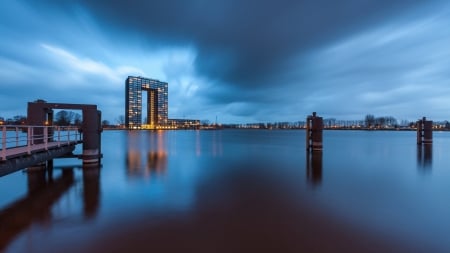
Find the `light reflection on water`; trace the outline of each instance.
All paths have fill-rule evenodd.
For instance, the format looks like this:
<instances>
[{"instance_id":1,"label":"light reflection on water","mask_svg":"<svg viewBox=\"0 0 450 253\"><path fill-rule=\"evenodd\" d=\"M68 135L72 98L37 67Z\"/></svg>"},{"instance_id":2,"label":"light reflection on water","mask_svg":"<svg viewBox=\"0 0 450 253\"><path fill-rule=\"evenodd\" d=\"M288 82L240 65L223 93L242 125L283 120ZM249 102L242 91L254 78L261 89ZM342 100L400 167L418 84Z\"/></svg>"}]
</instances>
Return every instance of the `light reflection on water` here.
<instances>
[{"instance_id":1,"label":"light reflection on water","mask_svg":"<svg viewBox=\"0 0 450 253\"><path fill-rule=\"evenodd\" d=\"M305 153L305 131L223 130L219 131L104 131L102 139L103 157L101 169L84 169L71 166L81 162L76 160L56 160L53 175L46 172L18 173L0 178L0 191L5 194L0 195L0 247L9 252L44 252L62 249L66 252L143 251L177 251L187 249L205 252L231 252L245 249L290 252L315 249L319 251L371 251L376 252L388 250L446 252L450 250L450 243L446 238L450 231L450 203L447 198L450 191L450 161L447 157L447 151L450 147L450 132L435 132L433 146L418 147L415 143L415 132L391 131L324 131L324 152Z\"/></svg>"},{"instance_id":2,"label":"light reflection on water","mask_svg":"<svg viewBox=\"0 0 450 253\"><path fill-rule=\"evenodd\" d=\"M141 134L146 132L140 132L132 131L128 132L127 145L127 155L126 159L127 163L125 165L127 169L128 176L141 178L140 177L149 178L153 173L157 176L164 174L167 168L167 153L165 136L165 132L161 131L156 132L156 134L151 134L148 136Z\"/></svg>"}]
</instances>

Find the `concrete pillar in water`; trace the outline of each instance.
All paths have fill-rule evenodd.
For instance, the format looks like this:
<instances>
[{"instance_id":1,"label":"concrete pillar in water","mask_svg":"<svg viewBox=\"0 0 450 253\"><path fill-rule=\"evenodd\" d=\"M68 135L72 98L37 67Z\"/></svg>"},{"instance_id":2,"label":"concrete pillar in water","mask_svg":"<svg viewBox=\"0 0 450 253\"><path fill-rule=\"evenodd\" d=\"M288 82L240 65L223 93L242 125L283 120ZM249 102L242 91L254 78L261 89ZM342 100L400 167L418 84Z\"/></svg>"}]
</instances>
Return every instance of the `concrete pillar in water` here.
<instances>
[{"instance_id":1,"label":"concrete pillar in water","mask_svg":"<svg viewBox=\"0 0 450 253\"><path fill-rule=\"evenodd\" d=\"M432 144L432 138L433 140L432 133L432 121L428 121L424 120L423 139L423 143L426 144Z\"/></svg>"},{"instance_id":2,"label":"concrete pillar in water","mask_svg":"<svg viewBox=\"0 0 450 253\"><path fill-rule=\"evenodd\" d=\"M316 116L316 112L313 112L313 114L308 116L307 118L306 127L306 148L308 151L311 150L322 150L323 148L322 144L323 134L323 118L321 117Z\"/></svg>"},{"instance_id":3,"label":"concrete pillar in water","mask_svg":"<svg viewBox=\"0 0 450 253\"><path fill-rule=\"evenodd\" d=\"M422 134L423 136L422 129L422 120L418 120L416 123L417 135L417 144L420 145L422 144Z\"/></svg>"},{"instance_id":4,"label":"concrete pillar in water","mask_svg":"<svg viewBox=\"0 0 450 253\"><path fill-rule=\"evenodd\" d=\"M417 143L418 145L425 144L432 144L432 126L433 122L429 120L426 120L426 117L421 118L423 119L417 121L416 123L417 127Z\"/></svg>"},{"instance_id":5,"label":"concrete pillar in water","mask_svg":"<svg viewBox=\"0 0 450 253\"><path fill-rule=\"evenodd\" d=\"M101 156L101 134L102 130L101 123L101 112L96 109L87 109L83 111L83 125L82 129L83 133L83 153L82 158L83 160L83 164L99 164Z\"/></svg>"}]
</instances>

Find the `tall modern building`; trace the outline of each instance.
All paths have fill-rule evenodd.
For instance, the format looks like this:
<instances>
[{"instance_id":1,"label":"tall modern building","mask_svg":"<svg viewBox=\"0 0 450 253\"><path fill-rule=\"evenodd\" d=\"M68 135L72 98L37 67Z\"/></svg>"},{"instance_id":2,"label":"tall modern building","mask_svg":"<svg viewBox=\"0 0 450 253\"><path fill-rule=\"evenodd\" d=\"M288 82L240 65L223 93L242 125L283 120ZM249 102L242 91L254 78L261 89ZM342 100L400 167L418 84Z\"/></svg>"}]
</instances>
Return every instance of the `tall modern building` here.
<instances>
[{"instance_id":1,"label":"tall modern building","mask_svg":"<svg viewBox=\"0 0 450 253\"><path fill-rule=\"evenodd\" d=\"M126 102L125 111L125 123L127 128L143 128L142 117L142 92L147 92L147 120L144 124L151 128L162 126L166 126L168 122L168 83L153 79L141 77L128 76L125 83L125 98Z\"/></svg>"}]
</instances>

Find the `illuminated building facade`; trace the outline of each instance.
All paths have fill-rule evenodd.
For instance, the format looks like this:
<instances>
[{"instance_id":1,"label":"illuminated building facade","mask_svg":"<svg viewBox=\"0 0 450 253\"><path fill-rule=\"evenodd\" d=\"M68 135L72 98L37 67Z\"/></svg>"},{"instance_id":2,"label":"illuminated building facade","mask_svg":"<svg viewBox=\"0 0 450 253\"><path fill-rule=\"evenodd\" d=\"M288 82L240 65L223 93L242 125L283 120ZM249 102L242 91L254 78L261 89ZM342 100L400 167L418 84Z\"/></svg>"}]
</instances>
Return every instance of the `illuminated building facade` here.
<instances>
[{"instance_id":1,"label":"illuminated building facade","mask_svg":"<svg viewBox=\"0 0 450 253\"><path fill-rule=\"evenodd\" d=\"M131 129L138 128L136 129L144 128L155 128L168 125L168 83L153 79L141 77L128 76L126 80L125 91L125 124L127 128ZM147 122L142 123L142 92L147 92Z\"/></svg>"},{"instance_id":2,"label":"illuminated building facade","mask_svg":"<svg viewBox=\"0 0 450 253\"><path fill-rule=\"evenodd\" d=\"M174 129L199 129L200 127L200 120L192 119L168 119L168 125L172 127Z\"/></svg>"}]
</instances>

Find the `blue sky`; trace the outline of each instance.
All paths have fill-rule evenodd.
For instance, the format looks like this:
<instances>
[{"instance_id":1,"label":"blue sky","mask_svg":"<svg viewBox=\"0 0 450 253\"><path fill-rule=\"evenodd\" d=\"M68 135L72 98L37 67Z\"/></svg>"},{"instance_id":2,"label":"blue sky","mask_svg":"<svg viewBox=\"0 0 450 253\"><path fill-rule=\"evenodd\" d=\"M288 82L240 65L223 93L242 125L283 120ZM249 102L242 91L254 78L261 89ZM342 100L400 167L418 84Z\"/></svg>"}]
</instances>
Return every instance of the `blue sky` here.
<instances>
[{"instance_id":1,"label":"blue sky","mask_svg":"<svg viewBox=\"0 0 450 253\"><path fill-rule=\"evenodd\" d=\"M332 1L266 1L246 0L212 1L196 0L189 1L163 0L96 1L80 0L0 0L0 101L0 116L7 118L17 115L25 115L27 102L42 99L53 102L97 104L105 119L114 123L119 116L124 114L124 83L127 75L138 75L169 82L169 118L192 118L215 121L216 116L221 123L236 123L304 120L312 111L317 111L321 116L342 119L362 119L369 113L378 116L393 116L400 120L415 120L424 116L436 120L450 120L450 4L446 1L360 1L354 0Z\"/></svg>"}]
</instances>

